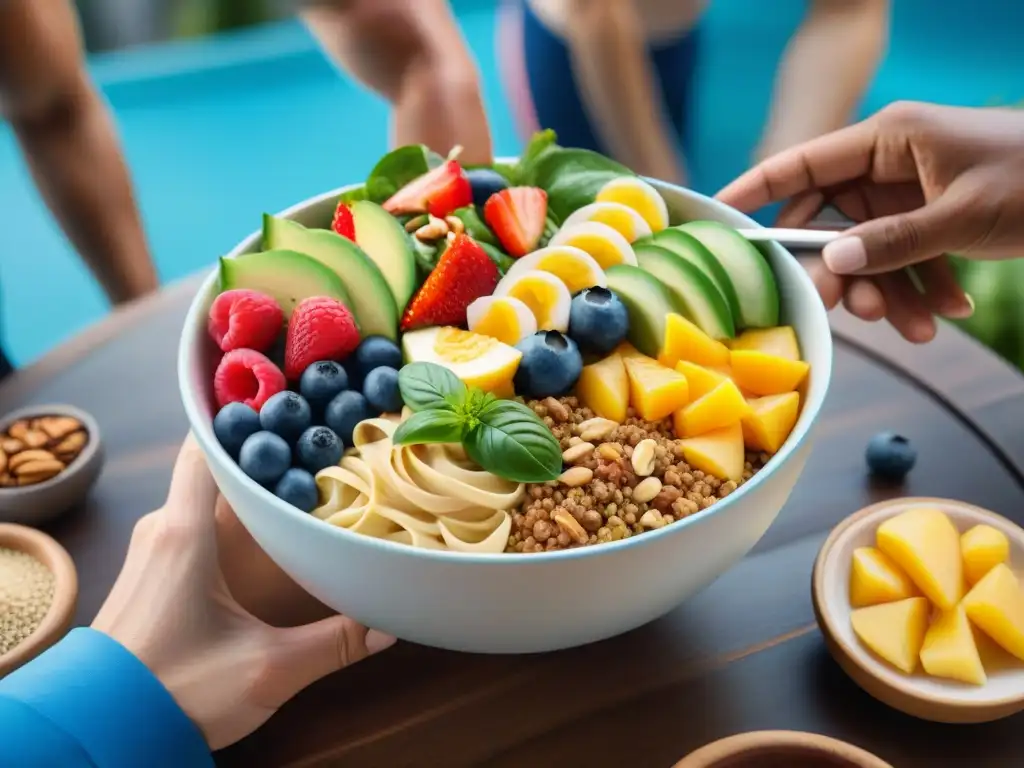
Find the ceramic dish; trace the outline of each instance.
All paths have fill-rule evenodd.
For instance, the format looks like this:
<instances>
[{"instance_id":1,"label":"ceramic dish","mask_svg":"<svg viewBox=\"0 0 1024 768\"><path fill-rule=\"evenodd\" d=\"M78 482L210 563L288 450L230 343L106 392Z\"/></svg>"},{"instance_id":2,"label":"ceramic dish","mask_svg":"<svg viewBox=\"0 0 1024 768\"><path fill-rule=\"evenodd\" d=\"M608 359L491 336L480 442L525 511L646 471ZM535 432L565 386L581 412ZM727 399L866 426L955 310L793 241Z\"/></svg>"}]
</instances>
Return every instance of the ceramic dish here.
<instances>
[{"instance_id":1,"label":"ceramic dish","mask_svg":"<svg viewBox=\"0 0 1024 768\"><path fill-rule=\"evenodd\" d=\"M988 510L958 501L934 498L902 498L871 505L850 516L834 529L817 556L812 579L812 595L815 613L830 652L839 664L861 688L880 701L913 716L932 721L951 723L972 723L996 720L1024 710L1024 662L1018 662L994 647L980 646L988 679L984 685L976 686L928 676L919 668L914 675L906 675L872 654L854 634L850 619L849 587L852 553L857 547L874 545L876 530L882 522L912 507L931 506L945 512L961 534L975 525L985 523L1003 532L1010 541L1010 568L1019 575L1024 567L1024 530L1012 522Z\"/></svg>"},{"instance_id":2,"label":"ceramic dish","mask_svg":"<svg viewBox=\"0 0 1024 768\"><path fill-rule=\"evenodd\" d=\"M0 678L26 663L50 647L64 635L70 624L77 604L78 584L76 569L70 555L57 541L43 532L20 525L0 523L0 548L21 551L37 559L53 573L55 580L54 597L46 616L31 634L6 654L0 655Z\"/></svg>"},{"instance_id":3,"label":"ceramic dish","mask_svg":"<svg viewBox=\"0 0 1024 768\"><path fill-rule=\"evenodd\" d=\"M12 424L20 420L50 416L69 416L81 422L89 438L81 451L65 468L49 480L21 487L0 487L0 522L15 523L38 526L58 517L83 499L99 476L103 463L102 441L99 426L91 415L73 406L64 404L44 404L30 406L9 413L0 418L0 434L5 434Z\"/></svg>"},{"instance_id":4,"label":"ceramic dish","mask_svg":"<svg viewBox=\"0 0 1024 768\"><path fill-rule=\"evenodd\" d=\"M674 768L893 768L890 764L859 748L838 740L816 734L787 731L760 731L731 736L703 747L675 764Z\"/></svg>"}]
</instances>

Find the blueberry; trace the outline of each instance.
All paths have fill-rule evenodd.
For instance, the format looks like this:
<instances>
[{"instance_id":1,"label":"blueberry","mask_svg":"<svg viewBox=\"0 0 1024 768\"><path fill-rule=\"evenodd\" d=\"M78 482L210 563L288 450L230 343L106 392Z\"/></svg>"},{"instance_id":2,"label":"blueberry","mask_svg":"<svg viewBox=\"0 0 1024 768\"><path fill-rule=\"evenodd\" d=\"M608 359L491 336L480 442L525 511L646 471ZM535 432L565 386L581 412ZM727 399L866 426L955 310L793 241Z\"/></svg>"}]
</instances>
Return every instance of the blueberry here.
<instances>
[{"instance_id":1,"label":"blueberry","mask_svg":"<svg viewBox=\"0 0 1024 768\"><path fill-rule=\"evenodd\" d=\"M870 471L875 475L891 480L898 480L903 478L912 468L916 462L917 452L908 439L893 432L882 432L872 437L867 446L865 457Z\"/></svg>"},{"instance_id":2,"label":"blueberry","mask_svg":"<svg viewBox=\"0 0 1024 768\"><path fill-rule=\"evenodd\" d=\"M258 483L269 486L279 480L289 468L292 460L291 451L288 444L281 436L269 431L259 431L247 438L241 446L238 463L243 472Z\"/></svg>"},{"instance_id":3,"label":"blueberry","mask_svg":"<svg viewBox=\"0 0 1024 768\"><path fill-rule=\"evenodd\" d=\"M213 422L213 430L218 440L224 448L232 457L237 458L241 446L248 437L261 429L260 417L255 410L240 402L234 402L226 405L215 415Z\"/></svg>"},{"instance_id":4,"label":"blueberry","mask_svg":"<svg viewBox=\"0 0 1024 768\"><path fill-rule=\"evenodd\" d=\"M313 476L306 470L299 468L289 468L274 487L274 494L283 500L291 504L304 512L311 512L319 504L319 493Z\"/></svg>"},{"instance_id":5,"label":"blueberry","mask_svg":"<svg viewBox=\"0 0 1024 768\"><path fill-rule=\"evenodd\" d=\"M362 388L365 378L369 372L378 367L385 366L397 369L402 366L402 353L398 346L388 338L381 336L369 336L362 340L349 359L349 371L354 377L350 385L354 388Z\"/></svg>"},{"instance_id":6,"label":"blueberry","mask_svg":"<svg viewBox=\"0 0 1024 768\"><path fill-rule=\"evenodd\" d=\"M328 405L325 411L325 423L342 441L345 445L352 446L352 433L357 423L364 420L375 416L365 398L361 393L351 390L347 390L336 396Z\"/></svg>"},{"instance_id":7,"label":"blueberry","mask_svg":"<svg viewBox=\"0 0 1024 768\"><path fill-rule=\"evenodd\" d=\"M403 404L398 381L398 371L393 367L381 366L371 370L366 376L363 386L363 393L369 405L379 413L397 413L401 411Z\"/></svg>"},{"instance_id":8,"label":"blueberry","mask_svg":"<svg viewBox=\"0 0 1024 768\"><path fill-rule=\"evenodd\" d=\"M271 396L262 407L260 411L260 421L263 429L276 433L290 443L295 441L312 423L312 411L306 400L300 394L286 390Z\"/></svg>"},{"instance_id":9,"label":"blueberry","mask_svg":"<svg viewBox=\"0 0 1024 768\"><path fill-rule=\"evenodd\" d=\"M585 289L576 295L571 302L568 334L577 343L582 351L599 355L606 355L618 346L626 337L629 325L627 309L619 297L607 289L599 286Z\"/></svg>"},{"instance_id":10,"label":"blueberry","mask_svg":"<svg viewBox=\"0 0 1024 768\"><path fill-rule=\"evenodd\" d=\"M467 170L466 175L471 187L474 206L482 209L490 196L509 187L508 182L502 175L489 168Z\"/></svg>"},{"instance_id":11,"label":"blueberry","mask_svg":"<svg viewBox=\"0 0 1024 768\"><path fill-rule=\"evenodd\" d=\"M336 433L326 426L315 426L308 429L301 435L296 445L297 462L314 474L327 467L337 465L341 458L343 450L343 446L341 440Z\"/></svg>"},{"instance_id":12,"label":"blueberry","mask_svg":"<svg viewBox=\"0 0 1024 768\"><path fill-rule=\"evenodd\" d=\"M538 398L564 395L573 387L580 375L582 368L582 358L575 341L556 331L541 331L521 341L517 346L523 355L514 378L514 386L517 394L527 397Z\"/></svg>"},{"instance_id":13,"label":"blueberry","mask_svg":"<svg viewBox=\"0 0 1024 768\"><path fill-rule=\"evenodd\" d=\"M333 361L319 361L308 366L300 378L299 389L301 394L309 404L315 416L321 416L328 403L339 393L348 388L348 376L342 365Z\"/></svg>"}]
</instances>

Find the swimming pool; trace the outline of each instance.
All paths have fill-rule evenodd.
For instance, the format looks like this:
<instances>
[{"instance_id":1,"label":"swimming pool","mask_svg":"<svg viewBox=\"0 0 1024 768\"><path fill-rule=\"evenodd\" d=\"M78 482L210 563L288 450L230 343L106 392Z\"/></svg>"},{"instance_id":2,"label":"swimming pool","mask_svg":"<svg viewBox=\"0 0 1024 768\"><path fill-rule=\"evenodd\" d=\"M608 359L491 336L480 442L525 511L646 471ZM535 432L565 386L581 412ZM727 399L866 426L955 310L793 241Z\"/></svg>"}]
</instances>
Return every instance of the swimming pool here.
<instances>
[{"instance_id":1,"label":"swimming pool","mask_svg":"<svg viewBox=\"0 0 1024 768\"><path fill-rule=\"evenodd\" d=\"M275 211L315 193L362 177L386 147L387 111L382 101L337 75L299 23L287 22L205 40L174 43L95 57L92 72L116 112L161 279L166 283L208 265L259 224L260 212ZM1011 66L1024 13L1003 0L976 0L966 18L960 4L922 0L897 0L892 51L864 107L867 113L899 97L967 104L1010 103L1024 99L1024 66ZM11 358L21 365L30 361L108 311L103 295L61 236L33 190L9 131L0 125L0 196L5 236L0 241L0 319ZM745 167L765 113L774 61L800 15L802 0L774 0L775 17L765 19L762 0L716 0L709 15L695 110L697 156L692 160L696 188L712 192ZM516 154L520 145L502 91L493 49L495 12L494 0L456 0L454 6L481 68L497 153Z\"/></svg>"}]
</instances>

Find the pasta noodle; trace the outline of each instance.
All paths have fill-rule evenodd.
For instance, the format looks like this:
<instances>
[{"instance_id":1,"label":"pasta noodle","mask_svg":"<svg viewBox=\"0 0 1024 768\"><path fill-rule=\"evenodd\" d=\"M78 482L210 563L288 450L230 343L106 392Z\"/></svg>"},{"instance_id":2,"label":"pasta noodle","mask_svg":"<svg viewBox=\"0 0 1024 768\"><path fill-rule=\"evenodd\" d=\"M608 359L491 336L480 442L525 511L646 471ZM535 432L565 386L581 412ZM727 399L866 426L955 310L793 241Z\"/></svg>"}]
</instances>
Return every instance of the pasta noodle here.
<instances>
[{"instance_id":1,"label":"pasta noodle","mask_svg":"<svg viewBox=\"0 0 1024 768\"><path fill-rule=\"evenodd\" d=\"M358 423L353 434L354 448L346 452L339 465L321 470L315 477L323 502L312 514L328 523L366 535L420 547L468 552L499 553L505 551L511 527L510 510L522 500L526 486L505 480L481 468L470 460L460 444L435 444L395 447L392 437L400 422L389 418L374 418Z\"/></svg>"}]
</instances>

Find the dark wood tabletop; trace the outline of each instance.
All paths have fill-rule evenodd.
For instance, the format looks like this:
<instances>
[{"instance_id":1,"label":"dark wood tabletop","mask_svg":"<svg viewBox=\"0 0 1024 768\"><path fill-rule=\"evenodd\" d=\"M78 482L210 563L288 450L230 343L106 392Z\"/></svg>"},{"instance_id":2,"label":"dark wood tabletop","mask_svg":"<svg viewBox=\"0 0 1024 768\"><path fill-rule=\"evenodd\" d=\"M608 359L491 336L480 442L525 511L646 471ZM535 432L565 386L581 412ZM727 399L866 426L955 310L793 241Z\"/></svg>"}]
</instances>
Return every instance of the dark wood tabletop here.
<instances>
[{"instance_id":1,"label":"dark wood tabletop","mask_svg":"<svg viewBox=\"0 0 1024 768\"><path fill-rule=\"evenodd\" d=\"M259 732L217 755L222 766L343 766L350 768L421 766L559 767L610 766L666 768L694 749L729 734L760 729L804 730L835 736L868 749L898 768L961 766L1003 768L1024 763L1024 714L986 725L953 727L920 722L877 703L848 679L828 655L813 619L809 586L813 559L832 526L861 506L895 495L956 497L994 510L1024 524L1024 377L957 330L943 326L935 343L917 348L903 342L885 325L866 325L838 313L834 321L837 343L833 385L817 434L817 447L787 506L753 552L709 588L666 617L626 635L576 650L526 657L492 657L455 654L405 644L318 683L292 701ZM77 623L89 623L118 572L135 519L162 503L173 460L188 426L177 395L176 348L183 317L199 279L190 279L116 313L0 386L0 411L45 402L70 402L91 412L102 427L108 458L105 470L87 502L48 529L66 546L78 566L81 589ZM866 477L863 452L870 435L890 428L907 435L919 449L918 465L902 485L880 485Z\"/></svg>"}]
</instances>

